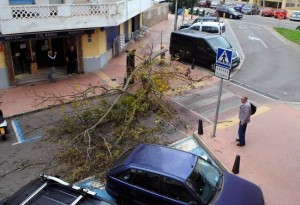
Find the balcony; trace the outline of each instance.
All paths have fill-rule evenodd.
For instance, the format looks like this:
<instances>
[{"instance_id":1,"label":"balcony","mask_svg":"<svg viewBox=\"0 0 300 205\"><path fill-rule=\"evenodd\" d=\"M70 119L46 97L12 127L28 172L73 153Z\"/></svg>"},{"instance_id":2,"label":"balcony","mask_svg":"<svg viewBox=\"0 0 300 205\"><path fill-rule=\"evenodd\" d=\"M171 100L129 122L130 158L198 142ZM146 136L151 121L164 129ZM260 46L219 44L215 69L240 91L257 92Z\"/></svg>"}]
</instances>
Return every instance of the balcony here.
<instances>
[{"instance_id":1,"label":"balcony","mask_svg":"<svg viewBox=\"0 0 300 205\"><path fill-rule=\"evenodd\" d=\"M136 15L151 7L152 5L152 0L111 0L109 1L97 0L101 3L92 3L76 4L52 4L30 5L22 5L18 6L14 5L8 6L0 6L0 31L3 35L21 33L26 33L46 31L61 30L71 29L90 28L112 26L116 26L126 21L128 17Z\"/></svg>"}]
</instances>

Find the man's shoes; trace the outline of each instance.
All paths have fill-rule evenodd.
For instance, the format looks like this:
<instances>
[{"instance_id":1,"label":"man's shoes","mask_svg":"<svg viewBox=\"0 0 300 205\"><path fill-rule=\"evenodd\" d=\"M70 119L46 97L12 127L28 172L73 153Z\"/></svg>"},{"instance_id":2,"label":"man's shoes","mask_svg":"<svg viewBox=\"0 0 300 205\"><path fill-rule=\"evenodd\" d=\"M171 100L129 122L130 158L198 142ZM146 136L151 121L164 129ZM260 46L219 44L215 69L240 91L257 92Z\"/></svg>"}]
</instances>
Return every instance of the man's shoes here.
<instances>
[{"instance_id":1,"label":"man's shoes","mask_svg":"<svg viewBox=\"0 0 300 205\"><path fill-rule=\"evenodd\" d=\"M235 140L238 142L241 140L237 139Z\"/></svg>"},{"instance_id":2,"label":"man's shoes","mask_svg":"<svg viewBox=\"0 0 300 205\"><path fill-rule=\"evenodd\" d=\"M245 144L238 143L237 146L245 146Z\"/></svg>"}]
</instances>

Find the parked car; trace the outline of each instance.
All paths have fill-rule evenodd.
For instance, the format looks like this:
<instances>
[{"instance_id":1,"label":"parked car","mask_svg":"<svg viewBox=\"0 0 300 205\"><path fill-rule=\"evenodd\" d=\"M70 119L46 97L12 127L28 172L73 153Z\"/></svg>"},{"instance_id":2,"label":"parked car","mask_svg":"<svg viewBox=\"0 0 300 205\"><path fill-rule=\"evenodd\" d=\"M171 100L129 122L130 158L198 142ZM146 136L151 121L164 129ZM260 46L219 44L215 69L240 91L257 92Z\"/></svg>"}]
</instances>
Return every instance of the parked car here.
<instances>
[{"instance_id":1,"label":"parked car","mask_svg":"<svg viewBox=\"0 0 300 205\"><path fill-rule=\"evenodd\" d=\"M220 22L197 22L199 23L195 23L188 28L186 29L190 29L202 32L212 33L219 34L224 34L225 30L225 24Z\"/></svg>"},{"instance_id":2,"label":"parked car","mask_svg":"<svg viewBox=\"0 0 300 205\"><path fill-rule=\"evenodd\" d=\"M254 4L247 4L242 8L241 13L245 14L256 15L260 13L260 9L259 9L258 5Z\"/></svg>"},{"instance_id":3,"label":"parked car","mask_svg":"<svg viewBox=\"0 0 300 205\"><path fill-rule=\"evenodd\" d=\"M190 27L193 24L199 22L219 22L219 17L207 16L203 16L205 17L197 17L197 18L192 20L191 22L181 25L179 29L182 29Z\"/></svg>"},{"instance_id":4,"label":"parked car","mask_svg":"<svg viewBox=\"0 0 300 205\"><path fill-rule=\"evenodd\" d=\"M271 17L274 16L274 9L269 7L265 7L261 9L261 16L267 16Z\"/></svg>"},{"instance_id":5,"label":"parked car","mask_svg":"<svg viewBox=\"0 0 300 205\"><path fill-rule=\"evenodd\" d=\"M235 10L241 12L241 11L245 4L239 4L241 3L237 4L234 6L234 8Z\"/></svg>"},{"instance_id":6,"label":"parked car","mask_svg":"<svg viewBox=\"0 0 300 205\"><path fill-rule=\"evenodd\" d=\"M236 19L241 19L243 16L243 14L235 10L234 8L225 6L221 6L217 8L216 11L220 17L223 17L225 13L225 18Z\"/></svg>"},{"instance_id":7,"label":"parked car","mask_svg":"<svg viewBox=\"0 0 300 205\"><path fill-rule=\"evenodd\" d=\"M204 7L209 8L211 4L211 1L207 0L201 0L198 2L198 6L200 7Z\"/></svg>"},{"instance_id":8,"label":"parked car","mask_svg":"<svg viewBox=\"0 0 300 205\"><path fill-rule=\"evenodd\" d=\"M229 49L233 50L232 61L232 68L238 67L240 60L238 53L234 50L230 44L222 35L218 35L201 32L189 29L184 29L171 33L169 52L171 55L171 59L188 60L192 61L193 60L202 65L208 67L213 71L215 70L215 65L217 52L218 48L222 48Z\"/></svg>"},{"instance_id":9,"label":"parked car","mask_svg":"<svg viewBox=\"0 0 300 205\"><path fill-rule=\"evenodd\" d=\"M231 1L227 1L222 5L230 7L234 7L234 5Z\"/></svg>"},{"instance_id":10,"label":"parked car","mask_svg":"<svg viewBox=\"0 0 300 205\"><path fill-rule=\"evenodd\" d=\"M261 189L256 185L252 183L225 171L221 171L210 162L194 154L180 150L162 146L150 144L141 144L127 151L118 159L108 173L106 187L107 192L114 197L116 197L119 204L132 204L135 202L141 204L151 204L200 205L208 204L223 205L263 205L264 201Z\"/></svg>"},{"instance_id":11,"label":"parked car","mask_svg":"<svg viewBox=\"0 0 300 205\"><path fill-rule=\"evenodd\" d=\"M39 205L37 204L46 205L76 204L81 205L112 205L114 204L100 197L96 196L96 193L91 191L87 189L83 189L77 186L72 185L56 177L44 175L41 175L41 177L34 180L27 184L15 193L10 197L0 202L1 205L11 205L30 204Z\"/></svg>"},{"instance_id":12,"label":"parked car","mask_svg":"<svg viewBox=\"0 0 300 205\"><path fill-rule=\"evenodd\" d=\"M300 21L300 11L293 11L290 18L291 21Z\"/></svg>"},{"instance_id":13,"label":"parked car","mask_svg":"<svg viewBox=\"0 0 300 205\"><path fill-rule=\"evenodd\" d=\"M274 18L276 18L280 17L280 14L284 20L285 19L287 18L287 10L285 9L276 9L274 12Z\"/></svg>"},{"instance_id":14,"label":"parked car","mask_svg":"<svg viewBox=\"0 0 300 205\"><path fill-rule=\"evenodd\" d=\"M221 5L221 1L219 0L213 0L211 3L210 8L216 8Z\"/></svg>"}]
</instances>

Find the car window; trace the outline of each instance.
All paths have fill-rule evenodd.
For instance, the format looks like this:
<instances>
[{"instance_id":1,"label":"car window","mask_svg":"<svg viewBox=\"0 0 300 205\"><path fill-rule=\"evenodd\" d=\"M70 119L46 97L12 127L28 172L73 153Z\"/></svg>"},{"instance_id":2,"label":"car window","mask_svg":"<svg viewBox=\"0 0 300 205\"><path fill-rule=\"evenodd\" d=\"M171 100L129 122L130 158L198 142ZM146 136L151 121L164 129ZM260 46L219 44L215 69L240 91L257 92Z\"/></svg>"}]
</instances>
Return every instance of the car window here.
<instances>
[{"instance_id":1,"label":"car window","mask_svg":"<svg viewBox=\"0 0 300 205\"><path fill-rule=\"evenodd\" d=\"M180 201L187 202L195 201L195 200L193 196L182 183L176 180L169 177L163 177L163 181L162 185L163 189L162 194L173 199L175 199Z\"/></svg>"},{"instance_id":2,"label":"car window","mask_svg":"<svg viewBox=\"0 0 300 205\"><path fill-rule=\"evenodd\" d=\"M200 31L198 30L200 30L200 26L194 26L189 29Z\"/></svg>"},{"instance_id":3,"label":"car window","mask_svg":"<svg viewBox=\"0 0 300 205\"><path fill-rule=\"evenodd\" d=\"M187 181L188 186L195 192L197 197L205 204L207 204L212 198L215 194L217 188L217 184L219 180L221 177L220 171L215 167L206 161L200 158L198 158L197 163L194 170L192 172Z\"/></svg>"},{"instance_id":4,"label":"car window","mask_svg":"<svg viewBox=\"0 0 300 205\"><path fill-rule=\"evenodd\" d=\"M128 150L122 154L122 156L117 160L119 161L116 161L112 168L113 168L123 165L123 164L125 160L132 151L134 149L132 148Z\"/></svg>"},{"instance_id":5,"label":"car window","mask_svg":"<svg viewBox=\"0 0 300 205\"><path fill-rule=\"evenodd\" d=\"M140 170L131 169L132 177L131 183L140 187L143 188L147 189L151 191L158 192L159 194L160 186L160 176L156 174Z\"/></svg>"},{"instance_id":6,"label":"car window","mask_svg":"<svg viewBox=\"0 0 300 205\"><path fill-rule=\"evenodd\" d=\"M230 10L228 11L235 12L234 8L231 7L227 9Z\"/></svg>"},{"instance_id":7,"label":"car window","mask_svg":"<svg viewBox=\"0 0 300 205\"><path fill-rule=\"evenodd\" d=\"M220 48L230 49L232 48L228 41L223 37L221 36L217 36L219 37L207 39L208 42L212 47L215 51L217 51L219 47Z\"/></svg>"}]
</instances>

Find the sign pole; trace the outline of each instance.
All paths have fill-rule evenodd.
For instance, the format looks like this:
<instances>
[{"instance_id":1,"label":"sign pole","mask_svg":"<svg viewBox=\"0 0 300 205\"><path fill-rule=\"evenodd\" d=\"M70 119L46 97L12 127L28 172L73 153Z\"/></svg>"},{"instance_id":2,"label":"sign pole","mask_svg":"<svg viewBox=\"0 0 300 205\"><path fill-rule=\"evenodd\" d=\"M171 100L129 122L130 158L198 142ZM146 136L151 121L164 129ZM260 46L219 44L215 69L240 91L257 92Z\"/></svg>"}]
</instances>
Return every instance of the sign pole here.
<instances>
[{"instance_id":1,"label":"sign pole","mask_svg":"<svg viewBox=\"0 0 300 205\"><path fill-rule=\"evenodd\" d=\"M219 110L221 97L222 91L223 82L223 78L221 78L220 83L219 92L217 106L215 117L214 126L213 133L212 137L216 137L216 130L218 119Z\"/></svg>"}]
</instances>

